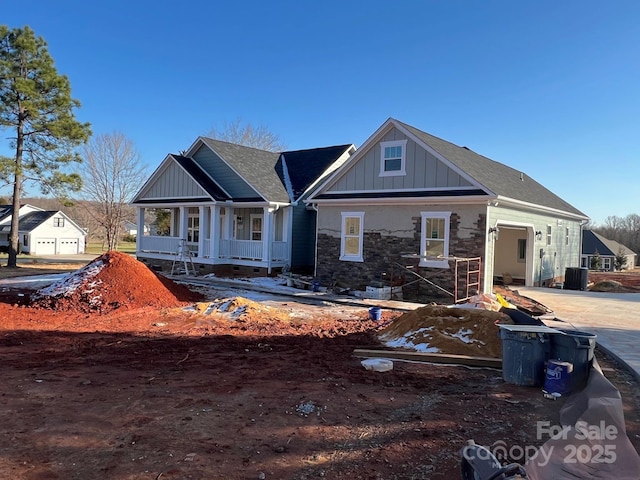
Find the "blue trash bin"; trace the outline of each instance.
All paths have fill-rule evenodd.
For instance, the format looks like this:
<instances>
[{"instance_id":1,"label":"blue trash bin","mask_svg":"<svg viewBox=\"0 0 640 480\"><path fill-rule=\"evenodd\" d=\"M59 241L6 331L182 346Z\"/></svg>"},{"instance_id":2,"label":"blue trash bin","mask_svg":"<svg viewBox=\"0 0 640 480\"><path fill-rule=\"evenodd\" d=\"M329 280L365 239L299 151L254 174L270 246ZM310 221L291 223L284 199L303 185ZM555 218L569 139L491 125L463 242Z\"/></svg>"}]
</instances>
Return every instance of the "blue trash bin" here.
<instances>
[{"instance_id":1,"label":"blue trash bin","mask_svg":"<svg viewBox=\"0 0 640 480\"><path fill-rule=\"evenodd\" d=\"M508 383L525 386L540 386L544 383L545 375L545 363L549 354L549 333L531 331L525 328L518 330L516 325L507 328L500 328L500 332L502 344L502 365L503 379Z\"/></svg>"},{"instance_id":2,"label":"blue trash bin","mask_svg":"<svg viewBox=\"0 0 640 480\"><path fill-rule=\"evenodd\" d=\"M566 362L573 364L573 370L570 375L569 383L570 391L575 392L583 389L587 382L595 350L597 335L570 329L558 329L560 333L551 335L551 348L549 358Z\"/></svg>"}]
</instances>

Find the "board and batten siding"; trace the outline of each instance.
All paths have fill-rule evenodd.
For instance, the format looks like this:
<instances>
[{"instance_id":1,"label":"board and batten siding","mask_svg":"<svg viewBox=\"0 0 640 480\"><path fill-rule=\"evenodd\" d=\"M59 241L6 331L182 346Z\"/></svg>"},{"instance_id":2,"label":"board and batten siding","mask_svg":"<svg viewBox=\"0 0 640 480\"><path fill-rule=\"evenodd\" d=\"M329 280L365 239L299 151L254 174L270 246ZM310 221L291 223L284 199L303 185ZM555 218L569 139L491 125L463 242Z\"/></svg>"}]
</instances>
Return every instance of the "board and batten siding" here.
<instances>
[{"instance_id":1,"label":"board and batten siding","mask_svg":"<svg viewBox=\"0 0 640 480\"><path fill-rule=\"evenodd\" d=\"M208 196L205 190L187 174L187 172L175 162L170 162L154 183L147 188L140 197L140 199L187 198L194 198Z\"/></svg>"},{"instance_id":2,"label":"board and batten siding","mask_svg":"<svg viewBox=\"0 0 640 480\"><path fill-rule=\"evenodd\" d=\"M492 227L496 225L510 225L528 227L530 232L541 231L543 236L538 240L533 234L533 245L528 247L528 261L532 261L532 268L526 281L528 285L540 284L540 280L546 284L552 280L564 277L566 268L580 266L580 259L582 230L581 221L564 217L546 215L530 211L490 206L488 210L487 226ZM500 254L494 251L494 242L487 241L487 259ZM494 276L494 264L488 261L485 267L485 274L489 277ZM547 245L547 225L551 225L551 245ZM540 249L544 250L544 257L540 259ZM570 230L567 244L566 228ZM498 276L502 272L496 271Z\"/></svg>"},{"instance_id":3,"label":"board and batten siding","mask_svg":"<svg viewBox=\"0 0 640 480\"><path fill-rule=\"evenodd\" d=\"M334 192L416 189L471 187L471 183L461 176L415 142L393 127L379 142L372 145L354 165L332 186L326 191ZM381 149L379 143L394 140L407 140L405 157L406 175L396 176L380 176Z\"/></svg>"},{"instance_id":4,"label":"board and batten siding","mask_svg":"<svg viewBox=\"0 0 640 480\"><path fill-rule=\"evenodd\" d=\"M227 192L234 198L244 198L255 197L258 195L255 190L248 185L232 168L210 149L204 146L199 148L192 157L201 167L205 171Z\"/></svg>"}]
</instances>

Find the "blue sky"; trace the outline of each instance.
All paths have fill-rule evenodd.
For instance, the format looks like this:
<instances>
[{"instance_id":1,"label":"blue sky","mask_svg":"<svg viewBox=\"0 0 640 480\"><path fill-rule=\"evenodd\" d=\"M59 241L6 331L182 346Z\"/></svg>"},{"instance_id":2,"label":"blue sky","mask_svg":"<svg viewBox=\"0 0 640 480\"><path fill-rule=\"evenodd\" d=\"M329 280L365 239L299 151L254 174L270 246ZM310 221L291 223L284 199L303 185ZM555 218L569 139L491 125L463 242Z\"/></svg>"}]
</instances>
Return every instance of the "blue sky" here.
<instances>
[{"instance_id":1,"label":"blue sky","mask_svg":"<svg viewBox=\"0 0 640 480\"><path fill-rule=\"evenodd\" d=\"M200 135L238 119L256 125L264 125L280 136L290 150L348 143L360 145L390 116L527 173L600 223L609 215L640 213L639 165L640 119L640 4L637 0L595 1L437 0L359 1L207 1L123 0L103 1L69 0L57 2L38 0L27 5L16 1L4 6L0 22L12 28L27 25L46 40L59 72L70 77L73 96L83 104L76 118L91 122L94 134L122 132L133 141L151 172L168 154L186 149Z\"/></svg>"}]
</instances>

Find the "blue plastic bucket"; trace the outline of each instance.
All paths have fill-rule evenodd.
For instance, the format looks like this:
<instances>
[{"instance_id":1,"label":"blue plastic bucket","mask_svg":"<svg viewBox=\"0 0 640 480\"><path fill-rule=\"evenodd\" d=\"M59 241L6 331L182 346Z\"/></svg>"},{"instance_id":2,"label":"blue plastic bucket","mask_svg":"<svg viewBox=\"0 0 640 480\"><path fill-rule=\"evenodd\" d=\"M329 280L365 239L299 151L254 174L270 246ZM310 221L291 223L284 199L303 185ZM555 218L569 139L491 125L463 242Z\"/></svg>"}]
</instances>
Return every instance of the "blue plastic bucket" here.
<instances>
[{"instance_id":1,"label":"blue plastic bucket","mask_svg":"<svg viewBox=\"0 0 640 480\"><path fill-rule=\"evenodd\" d=\"M569 393L571 389L570 384L573 367L573 363L551 359L547 362L546 375L543 390L548 393L558 393L562 395Z\"/></svg>"},{"instance_id":2,"label":"blue plastic bucket","mask_svg":"<svg viewBox=\"0 0 640 480\"><path fill-rule=\"evenodd\" d=\"M382 317L381 307L371 307L369 310L369 315L370 319L376 321L380 321Z\"/></svg>"}]
</instances>

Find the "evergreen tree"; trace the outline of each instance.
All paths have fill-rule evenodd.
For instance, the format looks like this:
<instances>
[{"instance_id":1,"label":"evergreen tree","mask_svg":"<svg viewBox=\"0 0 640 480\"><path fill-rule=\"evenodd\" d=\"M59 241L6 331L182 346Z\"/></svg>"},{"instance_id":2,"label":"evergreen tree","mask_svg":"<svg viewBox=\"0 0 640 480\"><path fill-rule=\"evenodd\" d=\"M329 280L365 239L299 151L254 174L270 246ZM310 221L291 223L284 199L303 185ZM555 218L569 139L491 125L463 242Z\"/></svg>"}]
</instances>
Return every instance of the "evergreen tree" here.
<instances>
[{"instance_id":1,"label":"evergreen tree","mask_svg":"<svg viewBox=\"0 0 640 480\"><path fill-rule=\"evenodd\" d=\"M615 257L615 262L614 262L616 271L620 271L625 268L627 264L627 257L626 257L624 249L621 247L619 247L618 251Z\"/></svg>"},{"instance_id":2,"label":"evergreen tree","mask_svg":"<svg viewBox=\"0 0 640 480\"><path fill-rule=\"evenodd\" d=\"M66 76L58 74L43 38L39 37L27 26L10 30L6 25L0 25L0 128L11 130L10 146L15 152L15 157L0 157L0 178L13 186L12 211L8 267L17 267L19 212L24 183L28 181L38 184L43 194L56 193L63 196L70 191L78 191L81 186L80 176L74 173L69 174L62 171L65 166L81 160L75 148L87 141L91 134L90 125L76 121L73 110L81 104L71 97L70 82Z\"/></svg>"},{"instance_id":3,"label":"evergreen tree","mask_svg":"<svg viewBox=\"0 0 640 480\"><path fill-rule=\"evenodd\" d=\"M602 267L602 259L598 251L596 250L590 260L590 266L591 270L600 270Z\"/></svg>"}]
</instances>

